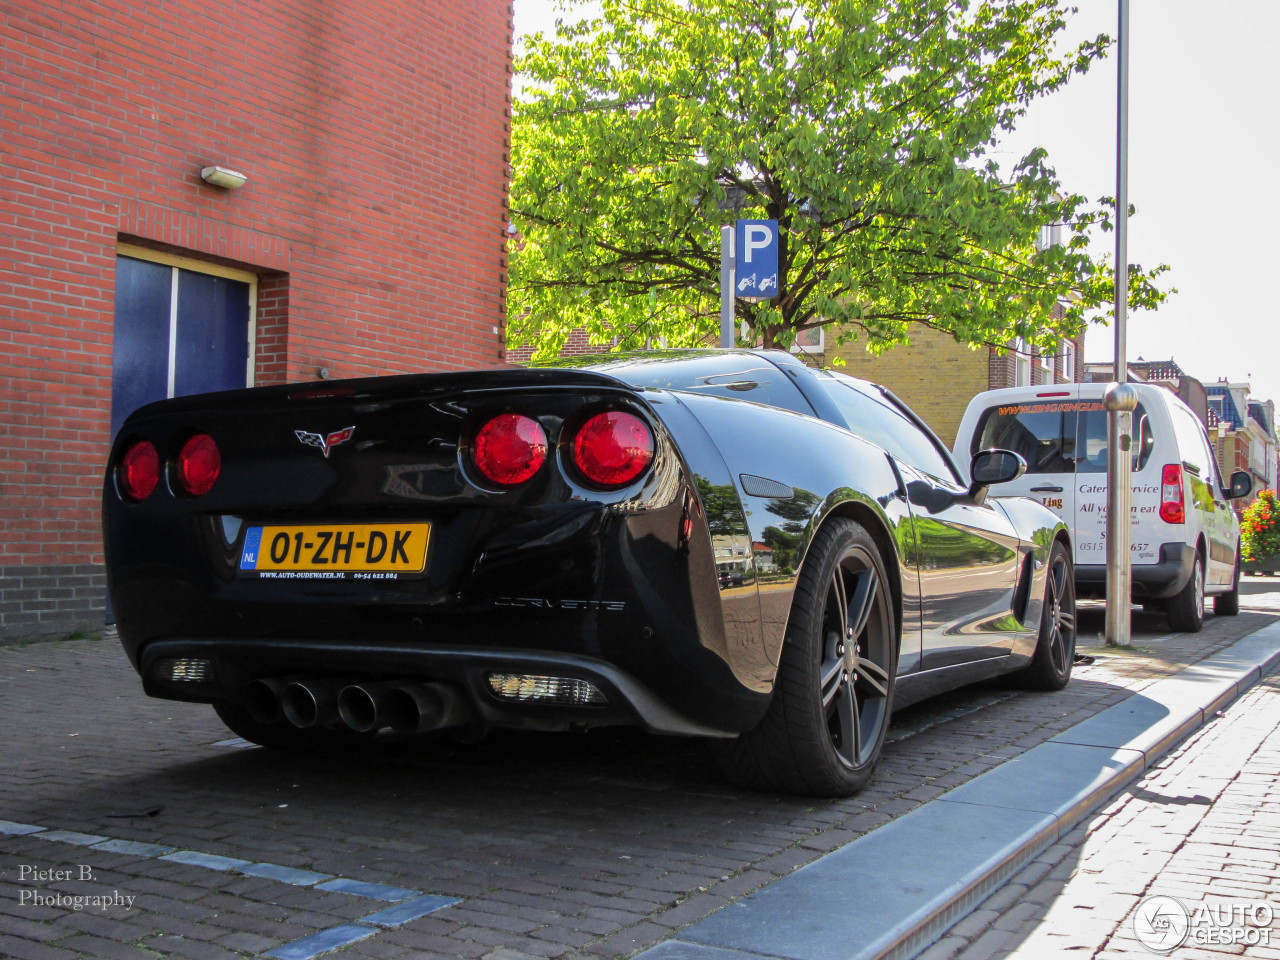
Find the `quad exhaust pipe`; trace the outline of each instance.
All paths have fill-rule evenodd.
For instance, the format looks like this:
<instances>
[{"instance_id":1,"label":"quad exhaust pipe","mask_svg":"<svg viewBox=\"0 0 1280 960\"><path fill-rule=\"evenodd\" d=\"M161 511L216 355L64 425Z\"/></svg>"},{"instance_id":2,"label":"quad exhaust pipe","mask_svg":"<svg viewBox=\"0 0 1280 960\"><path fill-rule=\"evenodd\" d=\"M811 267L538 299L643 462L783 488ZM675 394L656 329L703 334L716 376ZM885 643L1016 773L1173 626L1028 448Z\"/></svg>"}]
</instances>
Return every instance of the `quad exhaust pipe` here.
<instances>
[{"instance_id":1,"label":"quad exhaust pipe","mask_svg":"<svg viewBox=\"0 0 1280 960\"><path fill-rule=\"evenodd\" d=\"M460 726L472 720L472 710L460 690L454 685L436 681L424 682L379 681L354 683L349 681L305 678L263 678L249 682L244 693L246 710L255 721L266 724L284 721L299 729L320 729L340 722L353 731L367 733L389 726L396 733L420 733Z\"/></svg>"}]
</instances>

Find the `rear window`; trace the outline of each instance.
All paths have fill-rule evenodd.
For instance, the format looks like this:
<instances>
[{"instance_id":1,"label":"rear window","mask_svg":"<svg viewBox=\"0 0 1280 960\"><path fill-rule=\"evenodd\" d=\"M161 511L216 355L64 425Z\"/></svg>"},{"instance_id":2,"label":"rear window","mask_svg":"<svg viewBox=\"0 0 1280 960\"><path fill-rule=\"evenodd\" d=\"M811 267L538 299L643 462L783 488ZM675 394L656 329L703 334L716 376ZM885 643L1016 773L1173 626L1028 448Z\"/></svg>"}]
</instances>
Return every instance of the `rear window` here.
<instances>
[{"instance_id":1,"label":"rear window","mask_svg":"<svg viewBox=\"0 0 1280 960\"><path fill-rule=\"evenodd\" d=\"M1099 403L1093 408L1079 414L1077 449L1079 458L1076 469L1078 473L1105 473L1107 469L1108 451L1108 423L1105 408ZM1131 469L1135 472L1145 467L1155 444L1150 418L1140 402L1132 413L1132 434L1135 440L1132 450L1132 464Z\"/></svg>"},{"instance_id":2,"label":"rear window","mask_svg":"<svg viewBox=\"0 0 1280 960\"><path fill-rule=\"evenodd\" d=\"M983 411L971 442L970 455L984 449L1001 448L1018 453L1027 461L1029 474L1106 472L1107 466L1108 429L1106 411L1101 401L1076 400L1057 402L1030 402L995 406ZM1154 445L1150 419L1140 403L1133 414L1135 444L1133 450L1133 470L1144 467Z\"/></svg>"},{"instance_id":3,"label":"rear window","mask_svg":"<svg viewBox=\"0 0 1280 960\"><path fill-rule=\"evenodd\" d=\"M684 391L748 400L814 416L814 410L784 371L766 359L742 352L697 355L686 358L654 350L652 357L631 357L621 360L604 360L589 367L617 377L633 386Z\"/></svg>"}]
</instances>

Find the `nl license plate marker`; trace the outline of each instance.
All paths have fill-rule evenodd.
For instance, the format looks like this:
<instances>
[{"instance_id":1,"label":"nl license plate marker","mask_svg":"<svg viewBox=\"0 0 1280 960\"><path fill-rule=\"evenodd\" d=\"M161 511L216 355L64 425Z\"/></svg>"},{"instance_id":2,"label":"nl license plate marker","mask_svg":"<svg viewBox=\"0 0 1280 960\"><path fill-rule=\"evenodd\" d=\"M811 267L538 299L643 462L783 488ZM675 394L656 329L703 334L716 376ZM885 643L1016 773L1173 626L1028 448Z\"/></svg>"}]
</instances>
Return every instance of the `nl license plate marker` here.
<instances>
[{"instance_id":1,"label":"nl license plate marker","mask_svg":"<svg viewBox=\"0 0 1280 960\"><path fill-rule=\"evenodd\" d=\"M272 525L253 526L247 530L239 564L241 574L280 579L393 579L420 577L425 575L431 524L411 523Z\"/></svg>"}]
</instances>

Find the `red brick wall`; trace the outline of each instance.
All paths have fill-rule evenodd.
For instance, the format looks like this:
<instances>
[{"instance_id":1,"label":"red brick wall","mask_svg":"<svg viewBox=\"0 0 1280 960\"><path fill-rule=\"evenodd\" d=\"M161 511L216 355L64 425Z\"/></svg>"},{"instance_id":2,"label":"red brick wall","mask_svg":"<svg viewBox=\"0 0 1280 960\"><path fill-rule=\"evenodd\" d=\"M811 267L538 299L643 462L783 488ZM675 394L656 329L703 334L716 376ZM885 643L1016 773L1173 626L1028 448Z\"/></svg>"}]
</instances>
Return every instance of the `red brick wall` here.
<instances>
[{"instance_id":1,"label":"red brick wall","mask_svg":"<svg viewBox=\"0 0 1280 960\"><path fill-rule=\"evenodd\" d=\"M584 329L578 328L571 332L559 353L562 356L581 356L607 353L611 348L613 342L607 342L603 344L592 344L587 333ZM506 358L509 363L520 364L527 362L532 356L535 351L535 347L530 345L509 350Z\"/></svg>"},{"instance_id":2,"label":"red brick wall","mask_svg":"<svg viewBox=\"0 0 1280 960\"><path fill-rule=\"evenodd\" d=\"M247 269L259 275L257 383L312 379L323 365L336 377L487 365L502 359L512 0L426 0L316 4L307 0L232 0L215 6L184 0L159 5L112 0L10 0L0 13L0 403L0 566L100 563L97 500L108 443L116 243L122 240ZM250 182L231 193L202 183L199 168L216 163L243 171Z\"/></svg>"}]
</instances>

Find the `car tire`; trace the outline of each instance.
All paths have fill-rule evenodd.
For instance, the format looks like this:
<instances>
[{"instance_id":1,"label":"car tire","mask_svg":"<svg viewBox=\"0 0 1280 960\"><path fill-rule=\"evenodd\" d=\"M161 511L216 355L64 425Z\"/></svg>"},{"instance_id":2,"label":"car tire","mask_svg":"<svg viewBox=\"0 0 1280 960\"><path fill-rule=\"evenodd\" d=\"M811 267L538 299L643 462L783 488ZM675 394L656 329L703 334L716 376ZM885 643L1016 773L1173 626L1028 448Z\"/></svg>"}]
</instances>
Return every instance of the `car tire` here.
<instances>
[{"instance_id":1,"label":"car tire","mask_svg":"<svg viewBox=\"0 0 1280 960\"><path fill-rule=\"evenodd\" d=\"M1197 633L1202 629L1204 616L1204 560L1197 554L1191 576L1181 590L1167 601L1167 617L1170 630Z\"/></svg>"},{"instance_id":2,"label":"car tire","mask_svg":"<svg viewBox=\"0 0 1280 960\"><path fill-rule=\"evenodd\" d=\"M315 729L299 729L284 721L264 723L254 719L242 705L230 701L218 701L213 704L214 710L229 730L246 741L271 749L293 752L318 752L352 747L367 741L372 734L359 732L343 727L330 727Z\"/></svg>"},{"instance_id":3,"label":"car tire","mask_svg":"<svg viewBox=\"0 0 1280 960\"><path fill-rule=\"evenodd\" d=\"M1232 586L1231 590L1214 597L1213 607L1215 615L1224 616L1235 616L1239 614L1240 608L1239 582L1241 571L1241 557L1238 549L1234 568Z\"/></svg>"},{"instance_id":4,"label":"car tire","mask_svg":"<svg viewBox=\"0 0 1280 960\"><path fill-rule=\"evenodd\" d=\"M1076 647L1076 602L1073 567L1068 550L1061 542L1055 542L1050 552L1037 646L1030 665L1009 675L1012 684L1025 689L1051 691L1062 690L1070 680Z\"/></svg>"},{"instance_id":5,"label":"car tire","mask_svg":"<svg viewBox=\"0 0 1280 960\"><path fill-rule=\"evenodd\" d=\"M900 638L888 576L877 544L862 526L848 519L834 519L820 528L806 557L796 585L771 704L760 723L725 747L721 758L726 774L735 782L758 789L831 797L847 797L866 786L879 760L889 725Z\"/></svg>"}]
</instances>

